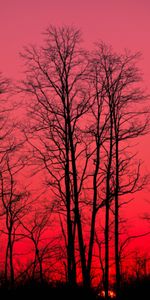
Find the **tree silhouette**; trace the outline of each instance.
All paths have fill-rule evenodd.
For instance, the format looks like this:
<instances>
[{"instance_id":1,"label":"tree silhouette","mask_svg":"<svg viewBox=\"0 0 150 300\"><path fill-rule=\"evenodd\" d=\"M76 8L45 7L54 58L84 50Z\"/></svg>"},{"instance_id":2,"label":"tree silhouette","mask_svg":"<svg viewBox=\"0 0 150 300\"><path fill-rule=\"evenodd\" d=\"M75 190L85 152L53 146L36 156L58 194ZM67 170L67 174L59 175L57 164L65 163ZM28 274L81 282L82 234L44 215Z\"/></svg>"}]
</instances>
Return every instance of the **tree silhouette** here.
<instances>
[{"instance_id":1,"label":"tree silhouette","mask_svg":"<svg viewBox=\"0 0 150 300\"><path fill-rule=\"evenodd\" d=\"M123 54L116 54L110 46L103 43L97 43L95 50L91 53L81 49L81 35L78 29L67 26L59 27L49 26L44 34L44 42L42 47L29 46L25 48L22 56L25 62L25 79L21 82L20 89L26 96L27 101L28 121L23 130L32 155L32 163L35 173L41 172L42 176L46 181L46 186L50 190L49 209L53 208L53 212L57 213L61 232L65 242L67 262L67 280L71 286L75 286L78 280L78 274L81 267L83 286L90 287L92 280L92 261L95 243L101 247L102 243L96 234L99 219L104 216L104 249L104 266L100 258L104 280L105 298L109 298L110 275L111 229L114 225L114 251L116 291L116 297L119 298L121 279L120 260L121 262L120 225L121 206L129 203L130 195L142 189L147 183L147 176L141 176L141 161L137 159L133 141L148 132L149 122L148 112L145 108L145 102L148 98L140 87L141 77L137 64L139 57L138 53L133 54L125 50ZM38 243L31 234L33 229L22 225L31 238L35 245L35 265L43 269L40 261Z\"/></svg>"},{"instance_id":2,"label":"tree silhouette","mask_svg":"<svg viewBox=\"0 0 150 300\"><path fill-rule=\"evenodd\" d=\"M73 285L76 281L76 268L74 248L76 227L77 228L81 262L82 272L84 282L89 281L86 263L85 249L79 203L79 197L83 184L89 156L83 156L83 153L87 153L87 145L81 142L80 120L89 109L89 98L86 79L87 60L84 52L79 48L80 38L80 31L70 27L57 28L50 26L45 33L46 39L46 45L38 51L35 47L28 48L23 55L28 66L28 71L22 89L30 94L31 99L30 104L31 114L33 119L32 130L36 133L41 130L43 138L40 137L41 147L34 147L44 164L44 166L50 175L49 184L52 188L53 193L59 204L63 203L66 208L67 228L67 239L68 281ZM80 157L84 157L84 162L79 178L78 173L78 165L81 169Z\"/></svg>"},{"instance_id":3,"label":"tree silhouette","mask_svg":"<svg viewBox=\"0 0 150 300\"><path fill-rule=\"evenodd\" d=\"M140 171L141 161L137 162L137 167L134 167L134 153L131 154L130 146L130 142L134 139L147 133L149 125L148 118L148 113L145 109L143 103L147 98L142 90L138 86L141 79L136 63L139 57L139 54L133 54L126 52L122 55L115 54L110 47L102 43L97 45L97 61L99 61L99 66L101 81L101 88L99 91L104 97L106 104L109 108L109 127L110 132L108 138L110 145L109 152L107 149L109 159L106 179L106 214L105 237L105 247L106 251L105 256L105 274L106 286L105 290L106 300L108 297L108 285L109 275L108 271L109 265L109 257L108 253L109 247L109 232L109 209L111 201L114 199L115 234L115 257L116 279L116 284L117 298L120 288L120 269L119 246L119 208L124 204L120 202L120 197L125 195L130 194L142 189L147 182L146 177L140 177Z\"/></svg>"}]
</instances>

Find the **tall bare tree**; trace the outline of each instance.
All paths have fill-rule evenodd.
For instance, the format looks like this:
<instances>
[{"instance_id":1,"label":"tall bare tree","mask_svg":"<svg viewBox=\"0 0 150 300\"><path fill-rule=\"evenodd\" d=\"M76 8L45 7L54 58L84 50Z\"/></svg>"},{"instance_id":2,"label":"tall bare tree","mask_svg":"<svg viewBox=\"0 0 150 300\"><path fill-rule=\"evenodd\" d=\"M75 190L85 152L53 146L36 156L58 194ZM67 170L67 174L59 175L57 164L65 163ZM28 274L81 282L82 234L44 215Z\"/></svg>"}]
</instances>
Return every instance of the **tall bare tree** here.
<instances>
[{"instance_id":1,"label":"tall bare tree","mask_svg":"<svg viewBox=\"0 0 150 300\"><path fill-rule=\"evenodd\" d=\"M135 63L138 58L138 54L133 55L127 51L122 55L114 53L111 48L103 43L98 44L95 52L91 56L81 49L80 43L81 39L80 31L72 27L65 26L60 28L50 26L45 33L45 43L43 47L39 48L32 46L25 49L22 55L25 60L26 66L25 79L22 83L21 90L26 93L29 116L29 127L24 129L28 142L32 148L33 160L36 166L36 172L43 171L51 191L51 204L61 216L61 228L66 239L67 257L67 270L68 282L75 286L77 277L76 250L76 240L78 243L83 282L87 287L90 283L91 271L97 215L101 208L105 208L105 266L104 270L105 276L105 295L107 300L109 287L110 215L113 211L115 233L114 237L115 243L115 261L117 298L119 292L121 276L120 272L119 243L119 230L120 206L128 202L122 199L126 196L143 188L146 179L140 177L140 162L133 168L135 155L131 153L132 140L146 133L148 121L143 103L146 98L143 91L139 87L140 75ZM93 209L89 215L90 231L89 241L85 240L84 219L88 212L86 203ZM90 186L90 194L86 194L86 185ZM65 221L67 234L64 233L63 221Z\"/></svg>"},{"instance_id":2,"label":"tall bare tree","mask_svg":"<svg viewBox=\"0 0 150 300\"><path fill-rule=\"evenodd\" d=\"M119 244L119 209L123 203L120 199L120 197L130 194L142 189L146 183L146 176L142 177L140 174L140 167L141 163L137 161L137 167L134 167L134 153L130 148L132 140L141 136L148 132L149 122L148 111L145 110L144 103L147 98L144 93L139 87L141 79L140 73L136 65L139 55L138 53L133 54L126 52L122 55L115 54L110 47L102 43L97 46L98 52L97 50L100 66L101 78L104 78L103 82L103 93L106 105L109 106L109 123L110 131L108 138L110 141L110 151L109 149L110 158L107 171L108 178L106 186L110 187L110 175L111 177L111 184L113 187L112 192L109 187L109 193L111 197L105 197L108 199L108 209L106 199L106 225L105 230L106 234L105 241L105 246L106 250L105 257L106 287L105 294L108 299L108 283L109 279L108 274L108 234L109 228L107 219L108 218L110 202L114 199L115 235L115 257L116 279L116 286L117 298L119 293L121 276L120 271ZM124 204L127 203L125 200Z\"/></svg>"},{"instance_id":3,"label":"tall bare tree","mask_svg":"<svg viewBox=\"0 0 150 300\"><path fill-rule=\"evenodd\" d=\"M71 27L66 27L56 28L51 26L45 31L46 42L44 47L38 50L34 47L28 48L23 55L26 61L28 67L26 79L23 83L22 89L29 93L30 111L33 119L32 126L32 132L36 133L41 132L40 138L41 146L37 145L35 150L38 154L43 162L45 167L49 174L49 183L51 186L57 203L63 203L66 210L67 226L67 239L68 281L72 283L76 281L76 268L74 248L76 229L77 229L83 279L84 283L88 281L85 250L80 210L80 195L89 158L88 151L88 146L82 141L81 128L82 124L81 120L89 108L89 99L88 86L86 78L87 74L87 61L85 51L81 50L79 45L81 40L79 31Z\"/></svg>"}]
</instances>

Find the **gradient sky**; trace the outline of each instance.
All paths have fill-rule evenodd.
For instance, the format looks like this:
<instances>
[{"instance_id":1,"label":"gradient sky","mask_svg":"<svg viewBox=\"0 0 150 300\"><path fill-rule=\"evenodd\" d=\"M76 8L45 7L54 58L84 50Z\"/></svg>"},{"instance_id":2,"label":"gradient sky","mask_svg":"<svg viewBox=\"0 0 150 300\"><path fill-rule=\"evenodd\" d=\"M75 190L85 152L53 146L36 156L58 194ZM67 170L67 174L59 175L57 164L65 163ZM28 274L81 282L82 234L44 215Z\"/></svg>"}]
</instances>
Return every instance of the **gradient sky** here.
<instances>
[{"instance_id":1,"label":"gradient sky","mask_svg":"<svg viewBox=\"0 0 150 300\"><path fill-rule=\"evenodd\" d=\"M22 48L22 46L31 43L38 42L41 38L41 32L50 24L58 25L67 24L74 24L80 27L83 33L84 39L87 44L91 46L94 40L101 39L111 44L115 49L120 50L124 49L125 47L135 51L140 50L143 54L142 68L144 72L148 86L150 77L149 58L150 44L149 46L150 24L149 16L150 12L150 0L0 0L0 38L1 42L0 53L0 69L4 72L13 77L18 77L19 67L19 60L18 53Z\"/></svg>"},{"instance_id":2,"label":"gradient sky","mask_svg":"<svg viewBox=\"0 0 150 300\"><path fill-rule=\"evenodd\" d=\"M82 31L85 44L91 48L93 41L102 40L111 44L116 51L120 51L126 48L136 51L141 51L143 55L139 64L144 74L144 85L150 93L150 0L0 0L0 70L7 76L12 78L19 79L22 71L19 53L22 49L22 47L30 43L38 43L42 41L41 34L49 24L57 25L61 25L65 24L78 26ZM140 144L141 157L145 159L145 169L150 170L149 143L150 137L143 137ZM148 208L143 199L148 199L149 194L143 193L138 196L137 208L136 211L137 215ZM139 231L141 225L138 225ZM141 207L141 201L143 203ZM149 208L150 211L150 203Z\"/></svg>"}]
</instances>

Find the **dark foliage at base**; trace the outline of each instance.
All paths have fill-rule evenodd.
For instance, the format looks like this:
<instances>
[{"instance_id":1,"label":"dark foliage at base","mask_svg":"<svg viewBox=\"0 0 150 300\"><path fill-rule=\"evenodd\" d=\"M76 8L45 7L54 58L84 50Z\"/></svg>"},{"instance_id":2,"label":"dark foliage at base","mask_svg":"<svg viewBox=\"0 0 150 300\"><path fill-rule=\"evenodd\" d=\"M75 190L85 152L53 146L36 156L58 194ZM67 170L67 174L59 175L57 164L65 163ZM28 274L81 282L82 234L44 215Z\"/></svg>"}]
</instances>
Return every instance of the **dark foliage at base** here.
<instances>
[{"instance_id":1,"label":"dark foliage at base","mask_svg":"<svg viewBox=\"0 0 150 300\"><path fill-rule=\"evenodd\" d=\"M30 281L17 283L12 287L8 282L7 284L1 283L0 290L0 299L20 300L25 299L31 299L52 300L56 299L71 300L101 300L105 298L98 296L101 294L98 291L90 288L85 288L82 286L78 285L74 287L68 285L68 284L60 282L52 282L50 283L45 280L42 284L35 280L28 280ZM139 299L150 300L150 276L139 278L128 278L128 280L122 283L119 300L128 300Z\"/></svg>"},{"instance_id":2,"label":"dark foliage at base","mask_svg":"<svg viewBox=\"0 0 150 300\"><path fill-rule=\"evenodd\" d=\"M46 283L41 284L35 281L31 282L28 282L24 284L19 284L16 286L12 288L8 286L9 285L0 288L0 299L16 299L14 300L21 299L36 299L36 298L44 300L47 299L52 300L56 299L73 300L81 300L85 299L96 300L97 298L95 291L91 289L83 288L82 286L70 287L69 285L61 283Z\"/></svg>"},{"instance_id":3,"label":"dark foliage at base","mask_svg":"<svg viewBox=\"0 0 150 300\"><path fill-rule=\"evenodd\" d=\"M132 278L130 279L122 285L120 299L123 300L129 300L138 299L149 300L150 298L150 276L145 276L147 277L137 278L136 279Z\"/></svg>"}]
</instances>

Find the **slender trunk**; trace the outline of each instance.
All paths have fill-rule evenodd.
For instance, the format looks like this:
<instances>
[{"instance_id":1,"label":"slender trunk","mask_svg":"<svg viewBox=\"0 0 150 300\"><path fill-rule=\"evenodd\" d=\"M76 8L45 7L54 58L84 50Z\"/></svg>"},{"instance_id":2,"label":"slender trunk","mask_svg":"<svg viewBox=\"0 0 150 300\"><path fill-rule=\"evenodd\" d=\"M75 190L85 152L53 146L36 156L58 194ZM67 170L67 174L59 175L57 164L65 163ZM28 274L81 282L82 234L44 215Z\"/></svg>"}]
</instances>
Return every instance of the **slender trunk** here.
<instances>
[{"instance_id":1,"label":"slender trunk","mask_svg":"<svg viewBox=\"0 0 150 300\"><path fill-rule=\"evenodd\" d=\"M74 147L72 135L71 126L70 121L69 123L69 136L71 152L71 159L72 163L73 179L74 196L75 204L75 221L77 225L78 235L79 242L79 246L81 262L82 274L83 278L83 282L85 286L89 286L90 280L89 275L87 270L86 261L85 248L83 236L82 226L79 208L78 190L77 177L76 164Z\"/></svg>"},{"instance_id":2,"label":"slender trunk","mask_svg":"<svg viewBox=\"0 0 150 300\"><path fill-rule=\"evenodd\" d=\"M38 261L39 259L40 273L40 282L43 283L44 282L43 273L42 260L39 256Z\"/></svg>"},{"instance_id":3,"label":"slender trunk","mask_svg":"<svg viewBox=\"0 0 150 300\"><path fill-rule=\"evenodd\" d=\"M116 152L115 150L116 158L116 179L115 196L115 262L116 280L116 295L117 299L119 298L120 284L120 265L119 248L119 199L118 195L119 191L119 162L118 139L117 132L116 134Z\"/></svg>"},{"instance_id":4,"label":"slender trunk","mask_svg":"<svg viewBox=\"0 0 150 300\"><path fill-rule=\"evenodd\" d=\"M111 161L111 157L109 158L109 162L108 169L106 187L106 198L105 215L105 298L106 300L108 299L109 281L109 221L110 203L110 175Z\"/></svg>"},{"instance_id":5,"label":"slender trunk","mask_svg":"<svg viewBox=\"0 0 150 300\"><path fill-rule=\"evenodd\" d=\"M68 77L67 77L65 82L66 88L66 112L67 118L66 118L68 130L68 136L71 153L71 159L73 178L73 186L74 198L74 202L75 208L74 206L75 218L75 224L77 224L78 237L79 243L79 247L81 262L82 274L83 278L83 282L85 286L89 285L89 278L87 270L86 261L85 249L83 237L82 226L79 208L78 189L77 177L76 162L74 145L73 140L73 135L71 126L70 113L69 95L68 82ZM64 103L64 98L63 101Z\"/></svg>"},{"instance_id":6,"label":"slender trunk","mask_svg":"<svg viewBox=\"0 0 150 300\"><path fill-rule=\"evenodd\" d=\"M95 171L93 179L93 192L94 190L93 199L92 216L91 224L90 237L89 247L88 258L88 269L89 277L91 272L92 257L94 241L95 229L96 216L97 210L97 177L99 168L100 160L100 144L98 139L97 146L96 164L96 166Z\"/></svg>"},{"instance_id":7,"label":"slender trunk","mask_svg":"<svg viewBox=\"0 0 150 300\"><path fill-rule=\"evenodd\" d=\"M7 239L7 245L5 257L5 280L7 284L8 278L8 269L9 253L9 218L8 209L6 209L6 227L8 232L6 233L8 234ZM2 185L2 200L4 196L3 189L3 184ZM4 199L3 201L3 202L5 206ZM3 182L3 178L2 181Z\"/></svg>"},{"instance_id":8,"label":"slender trunk","mask_svg":"<svg viewBox=\"0 0 150 300\"><path fill-rule=\"evenodd\" d=\"M109 201L107 198L106 203L105 220L105 299L107 300L108 298L109 282L109 202L107 201Z\"/></svg>"},{"instance_id":9,"label":"slender trunk","mask_svg":"<svg viewBox=\"0 0 150 300\"><path fill-rule=\"evenodd\" d=\"M40 277L40 281L42 284L44 280L43 277L43 272L42 259L39 254L39 250L37 246L35 247L37 247L36 250L36 254L38 261L39 265Z\"/></svg>"},{"instance_id":10,"label":"slender trunk","mask_svg":"<svg viewBox=\"0 0 150 300\"><path fill-rule=\"evenodd\" d=\"M32 277L33 281L35 278L35 272L37 263L37 259L36 250L35 248L34 260L33 264Z\"/></svg>"},{"instance_id":11,"label":"slender trunk","mask_svg":"<svg viewBox=\"0 0 150 300\"><path fill-rule=\"evenodd\" d=\"M7 242L6 252L5 257L5 281L7 284L8 278L8 262L9 248L9 242Z\"/></svg>"},{"instance_id":12,"label":"slender trunk","mask_svg":"<svg viewBox=\"0 0 150 300\"><path fill-rule=\"evenodd\" d=\"M68 276L68 283L72 286L76 285L76 265L75 261L74 246L74 239L72 231L72 222L68 215L67 217L67 226L68 236L67 253L68 269L68 273L67 278Z\"/></svg>"},{"instance_id":13,"label":"slender trunk","mask_svg":"<svg viewBox=\"0 0 150 300\"><path fill-rule=\"evenodd\" d=\"M96 213L95 205L96 201L96 195L94 198L93 204L93 208L92 217L91 224L90 239L89 245L88 258L88 264L87 269L88 267L88 273L90 277L91 271L92 259L93 249L94 241L95 229ZM96 194L96 191L94 191L94 194Z\"/></svg>"},{"instance_id":14,"label":"slender trunk","mask_svg":"<svg viewBox=\"0 0 150 300\"><path fill-rule=\"evenodd\" d=\"M76 285L76 268L75 257L74 240L74 236L71 215L71 204L70 185L70 181L69 162L69 151L68 132L68 127L66 119L66 116L65 118L65 135L66 133L65 139L66 157L65 174L65 178L66 196L67 216L67 265L68 271L67 269L68 277L68 283L72 286Z\"/></svg>"},{"instance_id":15,"label":"slender trunk","mask_svg":"<svg viewBox=\"0 0 150 300\"><path fill-rule=\"evenodd\" d=\"M12 232L10 227L9 234L9 253L10 267L10 273L11 285L14 285L14 273L13 258L13 246L11 238L12 236Z\"/></svg>"},{"instance_id":16,"label":"slender trunk","mask_svg":"<svg viewBox=\"0 0 150 300\"><path fill-rule=\"evenodd\" d=\"M93 193L92 212L92 218L91 222L90 239L89 245L88 260L88 272L90 277L91 272L92 258L94 242L95 230L96 219L97 209L97 196L98 192L97 185L97 178L99 170L100 162L100 156L101 138L101 132L102 128L100 128L101 117L102 107L102 101L99 95L98 80L97 75L98 77L97 71L96 74L96 91L97 109L97 120L96 139L96 161L95 170L93 178Z\"/></svg>"},{"instance_id":17,"label":"slender trunk","mask_svg":"<svg viewBox=\"0 0 150 300\"><path fill-rule=\"evenodd\" d=\"M76 265L75 261L74 244L74 240L72 224L71 216L70 201L70 193L69 189L70 189L69 185L68 178L66 178L66 186L67 187L68 185L68 189L66 188L66 193L67 207L67 236L68 240L67 245L67 251L68 269L68 283L71 285L75 285L76 283Z\"/></svg>"},{"instance_id":18,"label":"slender trunk","mask_svg":"<svg viewBox=\"0 0 150 300\"><path fill-rule=\"evenodd\" d=\"M74 188L75 206L75 219L77 226L78 233L79 245L80 254L81 262L82 274L83 278L83 282L85 286L89 286L89 278L86 265L85 244L84 246L84 244L83 235L81 219L79 209L78 197L77 182L77 176L75 170L75 162L73 157L72 160L74 171L73 170L74 183Z\"/></svg>"},{"instance_id":19,"label":"slender trunk","mask_svg":"<svg viewBox=\"0 0 150 300\"><path fill-rule=\"evenodd\" d=\"M109 283L109 217L110 207L110 203L111 197L110 199L111 193L110 186L111 168L112 164L113 146L113 126L112 107L112 103L110 103L110 135L109 140L110 138L109 145L108 162L106 180L106 194L105 221L105 298L106 300L110 297L108 297Z\"/></svg>"}]
</instances>

